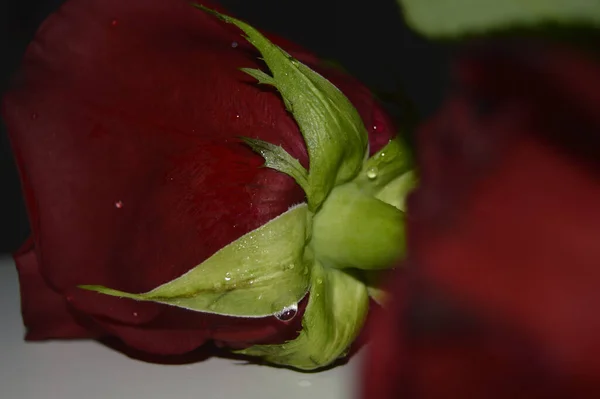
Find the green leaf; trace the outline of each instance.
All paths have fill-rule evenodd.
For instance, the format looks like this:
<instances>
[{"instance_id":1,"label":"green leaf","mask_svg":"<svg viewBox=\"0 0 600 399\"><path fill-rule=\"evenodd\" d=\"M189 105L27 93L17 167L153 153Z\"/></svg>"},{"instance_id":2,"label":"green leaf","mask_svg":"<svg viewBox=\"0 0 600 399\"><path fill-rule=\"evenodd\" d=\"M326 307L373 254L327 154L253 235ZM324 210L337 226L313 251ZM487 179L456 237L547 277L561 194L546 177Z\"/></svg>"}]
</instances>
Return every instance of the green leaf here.
<instances>
[{"instance_id":1,"label":"green leaf","mask_svg":"<svg viewBox=\"0 0 600 399\"><path fill-rule=\"evenodd\" d=\"M124 292L100 286L88 285L79 287L108 295L143 301L157 302L201 312L243 317L263 317L272 315L289 306L294 305L306 295L309 286L311 261L305 260L304 253L309 225L308 205L302 204L292 208L282 215L224 247L204 262L178 278L145 293L137 294Z\"/></svg>"},{"instance_id":2,"label":"green leaf","mask_svg":"<svg viewBox=\"0 0 600 399\"><path fill-rule=\"evenodd\" d=\"M395 207L369 195L365 195L353 181L334 189L321 209L314 217L313 222L312 237L309 244L317 257L325 266L341 269L349 268L366 269L386 269L392 267L405 254L405 242L404 213Z\"/></svg>"},{"instance_id":3,"label":"green leaf","mask_svg":"<svg viewBox=\"0 0 600 399\"><path fill-rule=\"evenodd\" d=\"M286 174L292 177L302 188L306 192L308 189L307 172L297 159L294 158L281 147L261 140L243 137L242 140L265 159L265 166Z\"/></svg>"},{"instance_id":4,"label":"green leaf","mask_svg":"<svg viewBox=\"0 0 600 399\"><path fill-rule=\"evenodd\" d=\"M354 107L341 91L323 77L300 62L272 43L256 30L244 22L218 13L200 5L194 6L212 14L227 22L234 24L247 35L247 40L258 49L271 72L272 77L254 70L245 70L260 82L274 85L281 95L287 108L293 115L306 142L310 164L308 175L308 186L306 193L310 210L314 212L319 208L333 187L353 179L360 171L368 149L368 134L360 116Z\"/></svg>"},{"instance_id":5,"label":"green leaf","mask_svg":"<svg viewBox=\"0 0 600 399\"><path fill-rule=\"evenodd\" d=\"M529 27L544 24L600 26L600 1L596 0L427 0L398 0L403 7L405 16L410 25L419 32L434 37L453 37L468 34L474 34L516 27Z\"/></svg>"},{"instance_id":6,"label":"green leaf","mask_svg":"<svg viewBox=\"0 0 600 399\"><path fill-rule=\"evenodd\" d=\"M258 345L237 352L242 354L261 357L271 363L289 366L305 370L312 370L325 367L344 355L349 347L358 335L365 321L369 306L368 294L365 285L355 277L342 271L333 269L327 269L316 260L312 268L311 286L309 299L302 322L302 330L296 339L279 345Z\"/></svg>"}]
</instances>

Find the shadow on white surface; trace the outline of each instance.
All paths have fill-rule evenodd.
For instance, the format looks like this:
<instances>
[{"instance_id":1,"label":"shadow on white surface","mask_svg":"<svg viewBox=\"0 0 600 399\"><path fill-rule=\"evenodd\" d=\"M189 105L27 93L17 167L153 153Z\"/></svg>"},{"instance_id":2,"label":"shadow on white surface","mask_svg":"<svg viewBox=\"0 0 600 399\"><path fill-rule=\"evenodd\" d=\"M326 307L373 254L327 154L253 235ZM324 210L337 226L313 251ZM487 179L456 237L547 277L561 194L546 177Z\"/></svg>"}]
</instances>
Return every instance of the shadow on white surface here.
<instances>
[{"instance_id":1,"label":"shadow on white surface","mask_svg":"<svg viewBox=\"0 0 600 399\"><path fill-rule=\"evenodd\" d=\"M215 358L193 364L177 365L150 364L130 358L96 341L51 341L39 343L27 343L23 341L24 331L21 321L17 275L12 258L0 258L0 312L3 321L0 333L0 352L3 358L0 364L0 396L4 399L135 399L139 398L150 399L268 399L275 398L298 399L302 398L321 399L355 399L360 356L355 356L347 364L318 373L301 373L285 369L243 363L238 360Z\"/></svg>"}]
</instances>

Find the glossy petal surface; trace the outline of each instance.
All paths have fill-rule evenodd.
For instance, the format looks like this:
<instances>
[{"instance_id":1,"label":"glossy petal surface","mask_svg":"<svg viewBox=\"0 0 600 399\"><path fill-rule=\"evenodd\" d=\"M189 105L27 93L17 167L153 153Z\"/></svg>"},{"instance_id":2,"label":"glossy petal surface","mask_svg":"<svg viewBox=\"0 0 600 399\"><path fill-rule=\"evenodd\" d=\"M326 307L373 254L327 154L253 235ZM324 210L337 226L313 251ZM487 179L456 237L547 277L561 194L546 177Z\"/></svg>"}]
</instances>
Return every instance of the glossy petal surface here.
<instances>
[{"instance_id":1,"label":"glossy petal surface","mask_svg":"<svg viewBox=\"0 0 600 399\"><path fill-rule=\"evenodd\" d=\"M238 31L193 8L185 0L128 1L113 0L69 1L45 22L26 53L23 64L2 106L20 171L33 233L32 256L16 258L22 274L28 266L39 273L34 277L68 301L68 310L89 319L90 327L69 336L116 335L135 348L163 354L181 353L194 349L210 338L236 344L277 341L296 334L301 317L287 323L272 318L245 320L191 312L162 305L108 297L74 288L80 284L99 284L130 292L144 292L178 277L231 242L305 200L302 190L289 176L262 167L263 159L236 138L244 135L280 145L307 167L306 148L295 123L274 91L260 87L238 68L263 68L257 53L240 35ZM368 91L356 81L336 71L319 69L315 57L282 40L273 39L300 60L314 66L341 89L357 108L367 127L373 127L374 114L379 122L382 116ZM30 339L61 338L68 337L38 320L35 312L23 312ZM395 132L386 118L371 138L372 152L380 148ZM31 304L43 299L37 288L21 292ZM54 309L63 313L64 303Z\"/></svg>"}]
</instances>

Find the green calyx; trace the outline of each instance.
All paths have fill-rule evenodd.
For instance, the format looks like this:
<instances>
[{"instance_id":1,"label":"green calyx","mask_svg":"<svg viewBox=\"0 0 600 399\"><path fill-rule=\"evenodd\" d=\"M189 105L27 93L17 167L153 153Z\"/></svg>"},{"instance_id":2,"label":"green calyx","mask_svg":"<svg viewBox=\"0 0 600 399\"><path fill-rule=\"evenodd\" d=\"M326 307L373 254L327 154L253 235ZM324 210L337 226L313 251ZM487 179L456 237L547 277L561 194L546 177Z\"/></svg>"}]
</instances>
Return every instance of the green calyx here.
<instances>
[{"instance_id":1,"label":"green calyx","mask_svg":"<svg viewBox=\"0 0 600 399\"><path fill-rule=\"evenodd\" d=\"M496 31L548 26L580 26L596 28L600 27L600 2L593 0L505 0L501 1L493 0L397 0L403 9L406 19L413 28L427 36L451 38L471 34L479 34Z\"/></svg>"},{"instance_id":2,"label":"green calyx","mask_svg":"<svg viewBox=\"0 0 600 399\"><path fill-rule=\"evenodd\" d=\"M304 370L314 370L332 363L343 355L360 332L369 309L369 298L367 288L364 283L350 274L338 270L325 268L320 262L316 261L313 265L311 272L311 286L309 300L302 321L302 330L296 339L282 344L270 345L258 345L237 352L242 354L261 357L271 363L288 366Z\"/></svg>"},{"instance_id":3,"label":"green calyx","mask_svg":"<svg viewBox=\"0 0 600 399\"><path fill-rule=\"evenodd\" d=\"M264 166L291 176L305 192L308 203L298 205L257 229L237 239L182 276L144 293L130 293L95 285L80 287L104 294L142 301L152 301L196 311L239 317L279 317L308 295L308 302L302 317L302 330L296 339L279 344L251 346L239 353L260 357L271 363L306 370L325 367L344 355L361 330L369 308L369 297L383 303L385 296L378 279L381 272L394 266L404 254L404 198L416 183L409 153L399 138L393 140L369 159L367 131L356 110L345 96L327 80L274 45L256 30L245 23L196 5L200 8L241 29L249 41L259 50L271 73L252 69L243 71L257 79L257 83L273 85L281 95L284 104L295 119L308 149L310 168L306 169L280 146L253 138L242 138L245 143L265 159Z\"/></svg>"}]
</instances>

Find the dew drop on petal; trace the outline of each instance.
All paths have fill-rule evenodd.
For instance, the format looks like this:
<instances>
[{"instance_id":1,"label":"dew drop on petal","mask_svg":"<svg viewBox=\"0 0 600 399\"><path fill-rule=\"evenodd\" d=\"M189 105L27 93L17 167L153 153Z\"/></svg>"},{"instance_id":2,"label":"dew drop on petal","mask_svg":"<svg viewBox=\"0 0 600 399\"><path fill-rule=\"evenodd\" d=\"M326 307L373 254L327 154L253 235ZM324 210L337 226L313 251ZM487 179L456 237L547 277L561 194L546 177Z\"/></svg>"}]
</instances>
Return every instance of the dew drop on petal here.
<instances>
[{"instance_id":1,"label":"dew drop on petal","mask_svg":"<svg viewBox=\"0 0 600 399\"><path fill-rule=\"evenodd\" d=\"M117 19L113 19L111 22L111 26L115 27L116 26L118 25L118 21Z\"/></svg>"},{"instance_id":2,"label":"dew drop on petal","mask_svg":"<svg viewBox=\"0 0 600 399\"><path fill-rule=\"evenodd\" d=\"M119 200L114 203L115 208L120 209L122 209L124 205L123 201Z\"/></svg>"},{"instance_id":3,"label":"dew drop on petal","mask_svg":"<svg viewBox=\"0 0 600 399\"><path fill-rule=\"evenodd\" d=\"M283 321L287 321L291 320L296 316L298 308L297 304L293 304L293 305L286 307L279 312L275 313L274 315L278 320Z\"/></svg>"},{"instance_id":4,"label":"dew drop on petal","mask_svg":"<svg viewBox=\"0 0 600 399\"><path fill-rule=\"evenodd\" d=\"M231 47L233 48L237 48L238 46L238 42L234 41L231 43Z\"/></svg>"},{"instance_id":5,"label":"dew drop on petal","mask_svg":"<svg viewBox=\"0 0 600 399\"><path fill-rule=\"evenodd\" d=\"M368 169L366 173L367 177L372 180L376 179L378 175L378 168L376 167L372 167Z\"/></svg>"},{"instance_id":6,"label":"dew drop on petal","mask_svg":"<svg viewBox=\"0 0 600 399\"><path fill-rule=\"evenodd\" d=\"M133 312L133 316L136 317L138 317L138 313L137 312Z\"/></svg>"},{"instance_id":7,"label":"dew drop on petal","mask_svg":"<svg viewBox=\"0 0 600 399\"><path fill-rule=\"evenodd\" d=\"M372 127L374 133L377 133L384 132L385 129L384 128L379 121L375 121L375 122Z\"/></svg>"}]
</instances>

